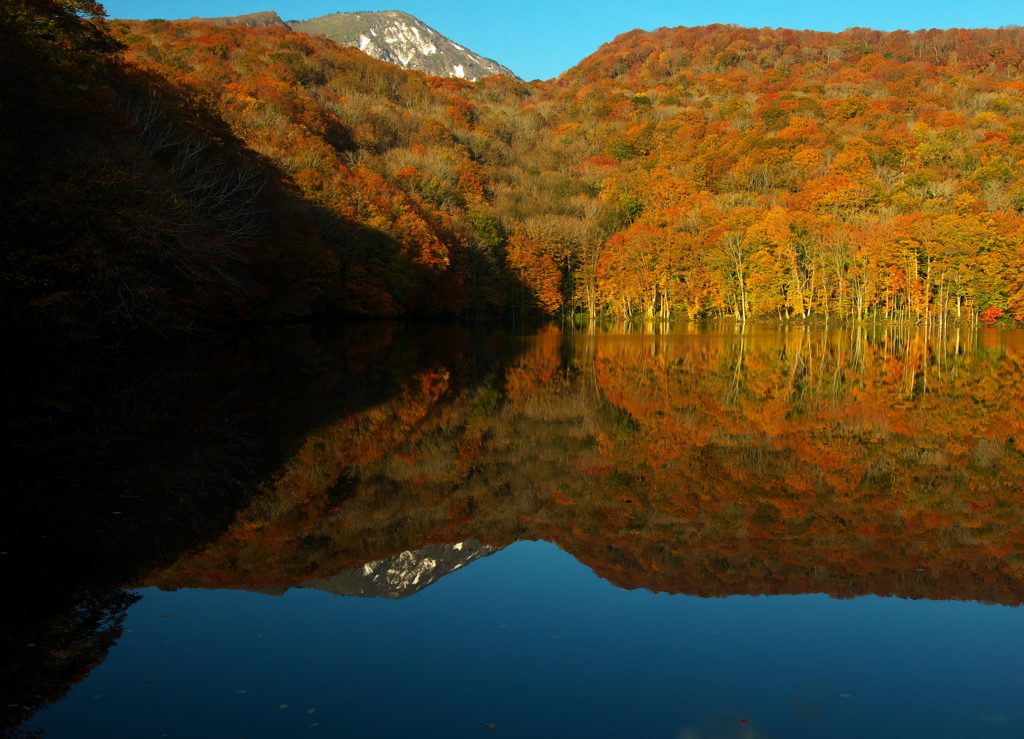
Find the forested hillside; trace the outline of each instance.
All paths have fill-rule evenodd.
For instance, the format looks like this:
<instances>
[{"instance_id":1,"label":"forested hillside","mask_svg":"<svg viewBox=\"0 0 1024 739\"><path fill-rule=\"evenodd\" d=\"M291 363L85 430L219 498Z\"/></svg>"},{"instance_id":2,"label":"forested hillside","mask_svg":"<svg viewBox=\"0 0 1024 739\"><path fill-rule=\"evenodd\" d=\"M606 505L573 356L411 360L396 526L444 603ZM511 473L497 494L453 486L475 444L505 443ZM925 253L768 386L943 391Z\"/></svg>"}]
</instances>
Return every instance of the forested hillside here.
<instances>
[{"instance_id":1,"label":"forested hillside","mask_svg":"<svg viewBox=\"0 0 1024 739\"><path fill-rule=\"evenodd\" d=\"M3 76L0 196L4 245L1 300L4 326L65 339L137 331L165 332L318 314L347 316L560 314L584 317L952 322L1024 319L1024 148L1024 29L879 32L855 28L839 34L714 26L625 33L556 80L533 84L496 76L472 83L403 70L327 40L275 26L260 28L159 21L106 23L96 3L17 0L0 9L0 64L25 73Z\"/></svg>"},{"instance_id":2,"label":"forested hillside","mask_svg":"<svg viewBox=\"0 0 1024 739\"><path fill-rule=\"evenodd\" d=\"M882 32L854 28L839 34L715 26L625 33L557 81L553 111L568 140L602 138L605 154L618 161L602 185L602 196L629 213L629 225L605 244L594 275L599 305L626 315L718 311L744 316L881 316L941 321L979 312L1022 314L1021 161L1024 134L1021 29Z\"/></svg>"},{"instance_id":3,"label":"forested hillside","mask_svg":"<svg viewBox=\"0 0 1024 739\"><path fill-rule=\"evenodd\" d=\"M405 86L418 107L451 118L445 93L432 90L426 79L324 40L313 40L279 28L247 29L194 24L147 23L104 30L99 6L54 10L62 26L48 27L51 9L31 0L4 11L3 64L27 74L4 77L4 124L3 173L5 324L75 338L128 330L159 332L320 313L379 316L458 313L473 299L492 313L494 265L476 258L477 236L495 228L472 208L481 188L468 155L441 162L449 181L423 182L425 197L399 177L390 180L367 168L363 160L396 148L374 125L377 90ZM433 134L447 142L452 136L437 122ZM345 104L353 111L343 122Z\"/></svg>"}]
</instances>

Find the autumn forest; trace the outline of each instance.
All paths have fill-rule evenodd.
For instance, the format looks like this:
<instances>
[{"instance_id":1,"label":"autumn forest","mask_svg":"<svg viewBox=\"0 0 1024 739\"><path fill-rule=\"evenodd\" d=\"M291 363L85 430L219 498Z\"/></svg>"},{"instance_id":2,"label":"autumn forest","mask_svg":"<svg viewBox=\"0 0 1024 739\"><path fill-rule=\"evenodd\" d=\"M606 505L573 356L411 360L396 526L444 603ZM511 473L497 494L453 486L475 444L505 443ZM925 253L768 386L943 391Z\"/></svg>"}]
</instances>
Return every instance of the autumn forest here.
<instances>
[{"instance_id":1,"label":"autumn forest","mask_svg":"<svg viewBox=\"0 0 1024 739\"><path fill-rule=\"evenodd\" d=\"M0 64L21 71L0 81L3 315L4 327L67 342L130 331L155 335L301 317L479 316L823 322L911 322L924 325L1013 322L1024 318L1024 29L883 32L859 28L837 33L715 26L626 32L553 81L525 82L497 75L474 83L403 70L324 39L287 30L160 21L110 21L92 0L15 0L0 8Z\"/></svg>"},{"instance_id":2,"label":"autumn forest","mask_svg":"<svg viewBox=\"0 0 1024 739\"><path fill-rule=\"evenodd\" d=\"M22 738L118 647L130 609L173 590L231 589L279 596L291 588L320 588L336 595L381 595L338 587L383 562L460 553L421 587L519 541L549 542L616 587L697 596L813 594L1024 604L1024 350L1020 326L1024 318L1024 28L822 32L715 25L625 32L553 80L437 78L289 28L109 18L96 0L0 1L0 326L17 361L0 363L5 496L0 538L5 593L18 604L0 618L1 736ZM147 672L134 688L161 695ZM158 612L160 629L185 622ZM751 720L729 713L728 730ZM232 699L255 697L231 683Z\"/></svg>"}]
</instances>

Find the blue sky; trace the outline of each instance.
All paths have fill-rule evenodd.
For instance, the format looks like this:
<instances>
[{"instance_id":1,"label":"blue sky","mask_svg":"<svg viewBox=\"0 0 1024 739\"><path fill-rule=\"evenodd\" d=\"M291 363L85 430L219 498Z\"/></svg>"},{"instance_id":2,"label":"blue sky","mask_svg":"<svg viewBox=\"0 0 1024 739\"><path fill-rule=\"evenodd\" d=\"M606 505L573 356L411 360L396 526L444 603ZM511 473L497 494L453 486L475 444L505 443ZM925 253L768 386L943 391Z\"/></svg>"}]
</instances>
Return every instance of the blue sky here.
<instances>
[{"instance_id":1,"label":"blue sky","mask_svg":"<svg viewBox=\"0 0 1024 739\"><path fill-rule=\"evenodd\" d=\"M373 0L358 0L349 6L342 0L113 0L104 3L111 18L174 18L224 16L274 9L286 20L312 18L330 13L375 10L400 10L410 13L458 43L511 68L524 79L547 79L558 75L619 34L635 28L650 30L664 26L690 26L725 23L757 27L777 27L837 31L856 26L883 30L962 27L973 28L1024 24L1024 7L1018 2L973 3L917 0L863 0L839 2L832 0L731 0L727 2L683 2L668 0L521 0L498 2L479 0L390 0L384 4L373 4Z\"/></svg>"}]
</instances>

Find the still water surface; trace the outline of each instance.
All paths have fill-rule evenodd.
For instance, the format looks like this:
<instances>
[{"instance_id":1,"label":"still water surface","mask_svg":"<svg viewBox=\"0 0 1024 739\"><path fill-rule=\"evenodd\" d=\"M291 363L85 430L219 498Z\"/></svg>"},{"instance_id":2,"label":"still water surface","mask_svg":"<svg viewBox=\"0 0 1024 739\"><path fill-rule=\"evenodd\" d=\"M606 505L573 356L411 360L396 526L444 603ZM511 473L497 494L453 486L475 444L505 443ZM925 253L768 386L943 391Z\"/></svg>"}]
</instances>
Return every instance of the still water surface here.
<instances>
[{"instance_id":1,"label":"still water surface","mask_svg":"<svg viewBox=\"0 0 1024 739\"><path fill-rule=\"evenodd\" d=\"M111 608L107 624L117 641L62 701L37 710L26 725L54 737L669 737L1017 737L1024 731L1024 498L1024 336L1014 331L931 336L911 332L715 330L676 327L656 335L546 331L526 337L477 336L455 330L378 338L376 347L330 354L319 337L300 356L315 356L285 399L263 388L216 425L285 406L295 435L268 446L282 450L269 470L250 465L253 489L221 521L139 568L124 583L142 596L125 611ZM310 412L295 420L296 388L316 387ZM189 464L226 469L221 455L190 451Z\"/></svg>"},{"instance_id":2,"label":"still water surface","mask_svg":"<svg viewBox=\"0 0 1024 739\"><path fill-rule=\"evenodd\" d=\"M35 722L53 736L366 737L596 737L1005 737L1020 736L1024 653L1020 610L972 603L914 601L873 597L840 601L822 595L704 598L616 589L551 544L522 542L454 574L407 600L345 598L313 590L294 590L281 597L226 591L147 591L125 620L125 635L106 661L64 701Z\"/></svg>"}]
</instances>

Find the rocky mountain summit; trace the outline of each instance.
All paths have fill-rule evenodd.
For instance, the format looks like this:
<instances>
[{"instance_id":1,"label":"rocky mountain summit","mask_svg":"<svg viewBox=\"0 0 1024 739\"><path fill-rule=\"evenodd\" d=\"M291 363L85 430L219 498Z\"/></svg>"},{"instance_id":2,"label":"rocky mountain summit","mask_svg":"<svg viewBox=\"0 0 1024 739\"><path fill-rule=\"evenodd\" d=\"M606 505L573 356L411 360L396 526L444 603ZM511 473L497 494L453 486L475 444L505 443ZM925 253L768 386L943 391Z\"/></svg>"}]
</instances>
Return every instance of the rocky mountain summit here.
<instances>
[{"instance_id":1,"label":"rocky mountain summit","mask_svg":"<svg viewBox=\"0 0 1024 739\"><path fill-rule=\"evenodd\" d=\"M322 34L341 45L357 48L372 57L435 76L460 78L473 81L492 75L516 76L511 70L490 59L485 58L457 44L411 15L400 11L337 13L302 21L294 20L284 21L275 11L264 11L237 16L212 18L189 18L193 22L205 22L223 26L234 25L254 27L281 26L312 35Z\"/></svg>"},{"instance_id":2,"label":"rocky mountain summit","mask_svg":"<svg viewBox=\"0 0 1024 739\"><path fill-rule=\"evenodd\" d=\"M336 13L304 21L287 21L288 26L294 30L310 34L323 34L341 45L357 47L371 56L407 68L418 70L431 75L453 77L475 80L488 76L501 74L516 77L512 71L492 60L484 58L457 44L409 14L398 11Z\"/></svg>"}]
</instances>

